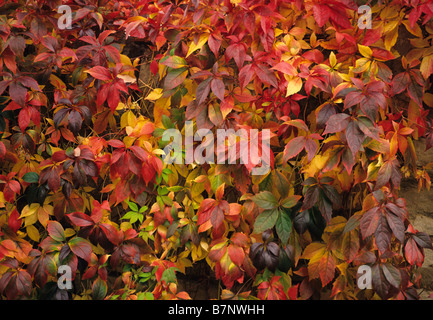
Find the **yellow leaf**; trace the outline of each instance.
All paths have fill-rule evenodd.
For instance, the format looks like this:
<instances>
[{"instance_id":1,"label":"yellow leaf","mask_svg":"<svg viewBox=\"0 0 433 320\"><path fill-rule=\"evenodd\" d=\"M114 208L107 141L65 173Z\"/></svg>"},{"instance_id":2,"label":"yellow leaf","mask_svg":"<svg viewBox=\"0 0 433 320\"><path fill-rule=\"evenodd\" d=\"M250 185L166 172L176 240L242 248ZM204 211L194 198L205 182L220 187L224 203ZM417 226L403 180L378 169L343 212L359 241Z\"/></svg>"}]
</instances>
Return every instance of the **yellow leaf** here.
<instances>
[{"instance_id":1,"label":"yellow leaf","mask_svg":"<svg viewBox=\"0 0 433 320\"><path fill-rule=\"evenodd\" d=\"M64 234L65 232L65 236L68 237L70 237L74 235L75 235L76 231L71 228L66 228Z\"/></svg>"},{"instance_id":2,"label":"yellow leaf","mask_svg":"<svg viewBox=\"0 0 433 320\"><path fill-rule=\"evenodd\" d=\"M335 55L333 51L332 53L331 51L329 59L330 65L332 67L333 67L337 64L337 60Z\"/></svg>"},{"instance_id":3,"label":"yellow leaf","mask_svg":"<svg viewBox=\"0 0 433 320\"><path fill-rule=\"evenodd\" d=\"M425 92L424 95L423 100L429 107L433 108L433 94L429 93L430 92ZM1 202L1 194L0 196L0 204Z\"/></svg>"},{"instance_id":4,"label":"yellow leaf","mask_svg":"<svg viewBox=\"0 0 433 320\"><path fill-rule=\"evenodd\" d=\"M196 44L193 40L189 46L189 48L186 58L191 54L198 49L201 49L203 46L208 40L210 34L208 33L202 33L200 37L197 43Z\"/></svg>"},{"instance_id":5,"label":"yellow leaf","mask_svg":"<svg viewBox=\"0 0 433 320\"><path fill-rule=\"evenodd\" d=\"M360 53L361 53L361 55L367 58L372 58L372 50L367 46L363 46L365 45L358 44L358 48Z\"/></svg>"},{"instance_id":6,"label":"yellow leaf","mask_svg":"<svg viewBox=\"0 0 433 320\"><path fill-rule=\"evenodd\" d=\"M153 152L152 153L156 155L165 155L164 151L160 149L155 149L151 151Z\"/></svg>"},{"instance_id":7,"label":"yellow leaf","mask_svg":"<svg viewBox=\"0 0 433 320\"><path fill-rule=\"evenodd\" d=\"M141 58L136 58L133 62L133 67L135 68L139 65L140 59Z\"/></svg>"},{"instance_id":8,"label":"yellow leaf","mask_svg":"<svg viewBox=\"0 0 433 320\"><path fill-rule=\"evenodd\" d=\"M117 105L116 110L124 110L126 107L124 103L120 102L119 101L118 107Z\"/></svg>"},{"instance_id":9,"label":"yellow leaf","mask_svg":"<svg viewBox=\"0 0 433 320\"><path fill-rule=\"evenodd\" d=\"M154 119L155 127L163 127L161 119L164 114L169 117L170 117L170 112L169 112L171 101L171 97L167 97L169 98L158 99L155 103L153 112L154 114Z\"/></svg>"},{"instance_id":10,"label":"yellow leaf","mask_svg":"<svg viewBox=\"0 0 433 320\"><path fill-rule=\"evenodd\" d=\"M283 30L279 29L280 28L275 28L275 38L276 38L283 33Z\"/></svg>"},{"instance_id":11,"label":"yellow leaf","mask_svg":"<svg viewBox=\"0 0 433 320\"><path fill-rule=\"evenodd\" d=\"M398 37L398 28L394 28L396 29L393 29L385 35L385 38L384 42L386 50L390 51L394 46L396 44Z\"/></svg>"},{"instance_id":12,"label":"yellow leaf","mask_svg":"<svg viewBox=\"0 0 433 320\"><path fill-rule=\"evenodd\" d=\"M343 230L345 226L347 221L346 218L345 218L341 216L336 216L338 217L333 217L329 223L326 227L324 231L326 233L332 233Z\"/></svg>"},{"instance_id":13,"label":"yellow leaf","mask_svg":"<svg viewBox=\"0 0 433 320\"><path fill-rule=\"evenodd\" d=\"M361 58L357 60L356 61L356 66L353 70L353 72L357 73L361 73L365 71L371 66L371 62L369 59L365 58Z\"/></svg>"},{"instance_id":14,"label":"yellow leaf","mask_svg":"<svg viewBox=\"0 0 433 320\"><path fill-rule=\"evenodd\" d=\"M399 13L397 6L384 6L380 13L380 16L382 20L390 20L397 17Z\"/></svg>"},{"instance_id":15,"label":"yellow leaf","mask_svg":"<svg viewBox=\"0 0 433 320\"><path fill-rule=\"evenodd\" d=\"M307 177L313 177L320 171L324 168L328 161L330 156L330 152L326 152L326 154L322 155L321 154L317 154L307 166L306 165L302 171L302 172L306 174Z\"/></svg>"},{"instance_id":16,"label":"yellow leaf","mask_svg":"<svg viewBox=\"0 0 433 320\"><path fill-rule=\"evenodd\" d=\"M6 201L4 197L4 194L1 190L0 192L0 207L4 207L4 204Z\"/></svg>"},{"instance_id":17,"label":"yellow leaf","mask_svg":"<svg viewBox=\"0 0 433 320\"><path fill-rule=\"evenodd\" d=\"M302 258L307 259L312 259L312 260L316 259L320 259L326 251L326 245L321 243L315 242L313 242L306 247L303 254L302 253Z\"/></svg>"},{"instance_id":18,"label":"yellow leaf","mask_svg":"<svg viewBox=\"0 0 433 320\"><path fill-rule=\"evenodd\" d=\"M36 213L37 211L40 207L39 203L33 203L29 205L26 205L23 209L19 218L21 219L22 218L30 216Z\"/></svg>"},{"instance_id":19,"label":"yellow leaf","mask_svg":"<svg viewBox=\"0 0 433 320\"><path fill-rule=\"evenodd\" d=\"M131 60L130 59L127 55L121 54L120 53L121 62L123 65L132 66Z\"/></svg>"},{"instance_id":20,"label":"yellow leaf","mask_svg":"<svg viewBox=\"0 0 433 320\"><path fill-rule=\"evenodd\" d=\"M40 236L40 234L36 227L32 226L34 225L30 225L26 227L26 231L30 239L36 242L39 242Z\"/></svg>"},{"instance_id":21,"label":"yellow leaf","mask_svg":"<svg viewBox=\"0 0 433 320\"><path fill-rule=\"evenodd\" d=\"M163 89L161 88L156 88L150 93L149 93L145 99L148 100L157 100L162 97L163 91L162 93Z\"/></svg>"},{"instance_id":22,"label":"yellow leaf","mask_svg":"<svg viewBox=\"0 0 433 320\"><path fill-rule=\"evenodd\" d=\"M102 248L98 242L98 245L97 246L91 245L92 249L92 252L96 254L101 255L105 254L105 249ZM65 233L66 235L66 231L65 229Z\"/></svg>"},{"instance_id":23,"label":"yellow leaf","mask_svg":"<svg viewBox=\"0 0 433 320\"><path fill-rule=\"evenodd\" d=\"M384 29L384 33L385 33L398 29L400 22L399 20L392 20L385 24Z\"/></svg>"},{"instance_id":24,"label":"yellow leaf","mask_svg":"<svg viewBox=\"0 0 433 320\"><path fill-rule=\"evenodd\" d=\"M403 20L402 22L405 26L408 31L414 35L419 38L422 38L422 31L420 27L417 23L415 23L413 28L412 28L409 20Z\"/></svg>"},{"instance_id":25,"label":"yellow leaf","mask_svg":"<svg viewBox=\"0 0 433 320\"><path fill-rule=\"evenodd\" d=\"M420 70L425 79L429 78L429 77L433 72L433 54L426 56L424 56L421 63Z\"/></svg>"},{"instance_id":26,"label":"yellow leaf","mask_svg":"<svg viewBox=\"0 0 433 320\"><path fill-rule=\"evenodd\" d=\"M121 116L121 122L120 120L121 128L125 128L128 126L134 127L136 125L137 119L133 112L130 109Z\"/></svg>"},{"instance_id":27,"label":"yellow leaf","mask_svg":"<svg viewBox=\"0 0 433 320\"><path fill-rule=\"evenodd\" d=\"M346 170L345 170L340 173L337 174L337 177L341 184L341 189L344 191L348 191L351 189L353 181L353 179L352 175L349 175Z\"/></svg>"},{"instance_id":28,"label":"yellow leaf","mask_svg":"<svg viewBox=\"0 0 433 320\"><path fill-rule=\"evenodd\" d=\"M302 89L302 80L300 77L294 76L289 76L285 75L285 76L288 81L286 96L287 97L294 94L298 92Z\"/></svg>"},{"instance_id":29,"label":"yellow leaf","mask_svg":"<svg viewBox=\"0 0 433 320\"><path fill-rule=\"evenodd\" d=\"M65 84L60 78L53 74L51 74L49 79L51 84L57 89L61 90L62 91L66 90L66 86Z\"/></svg>"},{"instance_id":30,"label":"yellow leaf","mask_svg":"<svg viewBox=\"0 0 433 320\"><path fill-rule=\"evenodd\" d=\"M394 133L394 134L391 139L390 146L390 155L395 155L397 153L398 149L398 138L397 133Z\"/></svg>"}]
</instances>

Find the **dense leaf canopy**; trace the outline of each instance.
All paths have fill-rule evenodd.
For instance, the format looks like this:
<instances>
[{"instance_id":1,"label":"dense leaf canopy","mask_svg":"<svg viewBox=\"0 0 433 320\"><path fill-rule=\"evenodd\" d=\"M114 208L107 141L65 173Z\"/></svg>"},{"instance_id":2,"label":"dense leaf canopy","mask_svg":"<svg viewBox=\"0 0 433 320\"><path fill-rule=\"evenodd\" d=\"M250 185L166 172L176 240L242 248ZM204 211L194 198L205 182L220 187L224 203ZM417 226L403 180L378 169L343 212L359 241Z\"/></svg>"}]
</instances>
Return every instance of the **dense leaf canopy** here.
<instances>
[{"instance_id":1,"label":"dense leaf canopy","mask_svg":"<svg viewBox=\"0 0 433 320\"><path fill-rule=\"evenodd\" d=\"M350 0L144 0L140 1L50 0L0 0L0 293L3 298L144 299L190 299L190 292L178 289L178 278L204 263L220 285L220 299L316 299L323 295L337 299L415 299L418 267L422 266L425 248L432 248L429 236L412 228L404 198L398 197L401 178L414 177L421 188L430 188L430 164L418 168L413 140L426 140L426 148L432 147L433 3L429 0L383 0L358 10L360 3ZM162 138L167 129L176 129L186 138L186 121L192 121L194 132L200 129L244 131L248 134L206 150L228 154L244 140L260 152L254 156L234 151L230 163L189 163L187 145L179 154L182 164L163 161L170 141ZM74 287L67 292L56 285L61 265L70 267ZM357 269L364 264L371 268L372 290L357 287ZM260 175L252 174L267 153L269 172ZM213 145L207 140L194 139L190 147L197 152L202 144ZM264 132L269 132L270 143L263 143ZM58 10L63 3L72 12Z\"/></svg>"}]
</instances>

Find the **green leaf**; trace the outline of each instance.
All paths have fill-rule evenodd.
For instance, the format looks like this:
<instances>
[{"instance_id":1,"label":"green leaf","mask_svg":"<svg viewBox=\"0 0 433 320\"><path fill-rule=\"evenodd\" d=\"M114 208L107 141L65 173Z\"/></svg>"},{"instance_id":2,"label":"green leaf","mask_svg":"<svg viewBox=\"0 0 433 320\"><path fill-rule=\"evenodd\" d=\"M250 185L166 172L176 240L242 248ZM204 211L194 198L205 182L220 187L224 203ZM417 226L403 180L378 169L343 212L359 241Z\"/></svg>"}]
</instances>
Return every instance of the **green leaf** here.
<instances>
[{"instance_id":1,"label":"green leaf","mask_svg":"<svg viewBox=\"0 0 433 320\"><path fill-rule=\"evenodd\" d=\"M131 219L132 215L133 217L134 212L132 211L128 211L124 216L119 219Z\"/></svg>"},{"instance_id":2,"label":"green leaf","mask_svg":"<svg viewBox=\"0 0 433 320\"><path fill-rule=\"evenodd\" d=\"M271 192L267 191L264 191L259 193L252 197L252 200L260 207L267 210L276 208L278 205L278 203L275 197Z\"/></svg>"},{"instance_id":3,"label":"green leaf","mask_svg":"<svg viewBox=\"0 0 433 320\"><path fill-rule=\"evenodd\" d=\"M173 201L170 197L166 196L162 196L161 198L164 204L166 204L168 206L173 206Z\"/></svg>"},{"instance_id":4,"label":"green leaf","mask_svg":"<svg viewBox=\"0 0 433 320\"><path fill-rule=\"evenodd\" d=\"M126 201L130 209L135 212L139 212L137 211L139 210L137 204L132 202Z\"/></svg>"},{"instance_id":5,"label":"green leaf","mask_svg":"<svg viewBox=\"0 0 433 320\"><path fill-rule=\"evenodd\" d=\"M139 217L140 216L136 213L134 213L131 218L130 221L131 224L135 223L138 219Z\"/></svg>"},{"instance_id":6,"label":"green leaf","mask_svg":"<svg viewBox=\"0 0 433 320\"><path fill-rule=\"evenodd\" d=\"M166 188L170 191L175 192L181 191L183 188L182 186L174 186Z\"/></svg>"},{"instance_id":7,"label":"green leaf","mask_svg":"<svg viewBox=\"0 0 433 320\"><path fill-rule=\"evenodd\" d=\"M162 115L162 119L161 120L163 125L166 129L173 128L174 128L174 126L169 117L165 115Z\"/></svg>"},{"instance_id":8,"label":"green leaf","mask_svg":"<svg viewBox=\"0 0 433 320\"><path fill-rule=\"evenodd\" d=\"M163 196L168 194L169 192L169 190L165 187L161 187L159 185L157 189L158 195ZM137 209L136 211L138 211Z\"/></svg>"},{"instance_id":9,"label":"green leaf","mask_svg":"<svg viewBox=\"0 0 433 320\"><path fill-rule=\"evenodd\" d=\"M276 222L276 229L278 236L284 245L286 245L289 239L292 229L292 222L289 215L286 212L279 210L280 213Z\"/></svg>"},{"instance_id":10,"label":"green leaf","mask_svg":"<svg viewBox=\"0 0 433 320\"><path fill-rule=\"evenodd\" d=\"M137 296L137 300L154 300L154 295L150 292L140 292Z\"/></svg>"},{"instance_id":11,"label":"green leaf","mask_svg":"<svg viewBox=\"0 0 433 320\"><path fill-rule=\"evenodd\" d=\"M279 210L277 209L273 209L271 210L266 210L259 215L256 219L254 226L254 232L256 233L260 233L275 226L277 220L279 216Z\"/></svg>"},{"instance_id":12,"label":"green leaf","mask_svg":"<svg viewBox=\"0 0 433 320\"><path fill-rule=\"evenodd\" d=\"M161 278L161 281L165 281L167 284L170 283L176 283L177 279L176 276L175 271L179 271L179 269L174 267L172 267L163 271Z\"/></svg>"},{"instance_id":13,"label":"green leaf","mask_svg":"<svg viewBox=\"0 0 433 320\"><path fill-rule=\"evenodd\" d=\"M154 300L154 295L150 292L145 292L145 300Z\"/></svg>"},{"instance_id":14,"label":"green leaf","mask_svg":"<svg viewBox=\"0 0 433 320\"><path fill-rule=\"evenodd\" d=\"M28 183L38 183L39 181L39 175L37 173L33 172L28 172L23 176L23 180Z\"/></svg>"},{"instance_id":15,"label":"green leaf","mask_svg":"<svg viewBox=\"0 0 433 320\"><path fill-rule=\"evenodd\" d=\"M107 293L107 285L105 281L98 277L93 284L92 289L92 296L93 300L100 300L104 299Z\"/></svg>"}]
</instances>

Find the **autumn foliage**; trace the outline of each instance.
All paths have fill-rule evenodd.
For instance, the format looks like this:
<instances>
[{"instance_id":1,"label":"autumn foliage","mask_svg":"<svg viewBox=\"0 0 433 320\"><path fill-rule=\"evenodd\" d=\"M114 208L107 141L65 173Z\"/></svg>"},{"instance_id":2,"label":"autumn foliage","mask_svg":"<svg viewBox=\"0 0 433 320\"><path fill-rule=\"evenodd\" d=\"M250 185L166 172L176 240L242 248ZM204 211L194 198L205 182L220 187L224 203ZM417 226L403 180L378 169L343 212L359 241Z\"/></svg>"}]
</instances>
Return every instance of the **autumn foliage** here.
<instances>
[{"instance_id":1,"label":"autumn foliage","mask_svg":"<svg viewBox=\"0 0 433 320\"><path fill-rule=\"evenodd\" d=\"M399 189L402 178L412 177L418 180L420 189L430 188L429 166L417 167L413 140L425 139L427 149L433 147L432 95L433 53L433 6L430 0L384 0L381 5L372 3L372 29L359 28L358 3L350 0L145 0L139 1L51 0L35 1L0 1L0 295L6 299L190 299L190 293L179 288L178 278L205 262L220 289L218 299L415 299L425 249L432 248L429 236L414 229ZM163 150L169 142L161 140L165 129L184 129L186 120L193 121L195 129L270 129L270 172L261 176L253 175L249 164L165 164ZM67 291L57 288L58 269L62 264L71 267L74 289ZM360 265L371 266L373 290L361 290L357 285L357 270ZM59 4L72 8L72 27L59 29ZM142 70L151 81L143 82Z\"/></svg>"}]
</instances>

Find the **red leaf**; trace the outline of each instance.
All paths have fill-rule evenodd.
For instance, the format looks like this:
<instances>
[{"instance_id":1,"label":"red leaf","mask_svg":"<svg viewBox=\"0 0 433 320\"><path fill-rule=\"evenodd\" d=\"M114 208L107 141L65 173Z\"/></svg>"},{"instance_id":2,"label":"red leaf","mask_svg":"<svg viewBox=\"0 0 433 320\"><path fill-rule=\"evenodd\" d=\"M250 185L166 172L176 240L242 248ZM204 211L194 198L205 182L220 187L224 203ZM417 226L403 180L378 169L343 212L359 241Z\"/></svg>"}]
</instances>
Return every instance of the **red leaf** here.
<instances>
[{"instance_id":1,"label":"red leaf","mask_svg":"<svg viewBox=\"0 0 433 320\"><path fill-rule=\"evenodd\" d=\"M327 285L334 277L335 271L335 261L333 257L330 252L326 252L322 257L319 264L318 269L319 267L319 273L322 284L323 287Z\"/></svg>"},{"instance_id":2,"label":"red leaf","mask_svg":"<svg viewBox=\"0 0 433 320\"><path fill-rule=\"evenodd\" d=\"M116 63L121 63L121 57L119 52L114 46L110 45L107 45L103 47L103 48L113 60Z\"/></svg>"},{"instance_id":3,"label":"red leaf","mask_svg":"<svg viewBox=\"0 0 433 320\"><path fill-rule=\"evenodd\" d=\"M242 90L248 85L252 78L253 78L254 74L252 66L254 66L252 64L248 64L243 67L242 68L239 73L239 83Z\"/></svg>"},{"instance_id":4,"label":"red leaf","mask_svg":"<svg viewBox=\"0 0 433 320\"><path fill-rule=\"evenodd\" d=\"M213 34L211 34L208 39L208 43L209 47L216 57L218 57L218 54L221 43L221 40L216 38Z\"/></svg>"},{"instance_id":5,"label":"red leaf","mask_svg":"<svg viewBox=\"0 0 433 320\"><path fill-rule=\"evenodd\" d=\"M213 78L211 82L211 89L214 94L222 101L224 100L225 87L224 83L221 79L217 78Z\"/></svg>"},{"instance_id":6,"label":"red leaf","mask_svg":"<svg viewBox=\"0 0 433 320\"><path fill-rule=\"evenodd\" d=\"M21 186L19 182L14 180L12 180L8 182L8 185L7 185L10 190L16 194L19 194L21 189Z\"/></svg>"},{"instance_id":7,"label":"red leaf","mask_svg":"<svg viewBox=\"0 0 433 320\"><path fill-rule=\"evenodd\" d=\"M299 136L289 141L289 142L285 147L283 157L283 162L287 161L291 158L299 154L304 148L306 144L306 140L305 136Z\"/></svg>"},{"instance_id":8,"label":"red leaf","mask_svg":"<svg viewBox=\"0 0 433 320\"><path fill-rule=\"evenodd\" d=\"M131 146L129 149L132 151L137 158L144 162L147 161L148 157L148 155L146 151L142 148L138 146Z\"/></svg>"},{"instance_id":9,"label":"red leaf","mask_svg":"<svg viewBox=\"0 0 433 320\"><path fill-rule=\"evenodd\" d=\"M374 207L363 214L363 215L360 222L361 234L362 232L363 239L371 235L376 231L381 213L379 208L378 207Z\"/></svg>"},{"instance_id":10,"label":"red leaf","mask_svg":"<svg viewBox=\"0 0 433 320\"><path fill-rule=\"evenodd\" d=\"M330 10L328 6L319 4L317 4L313 6L313 13L315 20L317 23L319 27L321 27L329 20L330 16Z\"/></svg>"},{"instance_id":11,"label":"red leaf","mask_svg":"<svg viewBox=\"0 0 433 320\"><path fill-rule=\"evenodd\" d=\"M104 233L108 240L115 245L118 245L120 242L117 229L113 226L109 224L105 223L101 223L99 226Z\"/></svg>"},{"instance_id":12,"label":"red leaf","mask_svg":"<svg viewBox=\"0 0 433 320\"><path fill-rule=\"evenodd\" d=\"M212 226L217 229L223 224L224 218L224 213L222 209L223 208L219 206L221 205L217 205L211 210L210 219Z\"/></svg>"},{"instance_id":13,"label":"red leaf","mask_svg":"<svg viewBox=\"0 0 433 320\"><path fill-rule=\"evenodd\" d=\"M62 226L59 222L55 221L49 221L47 227L47 229L49 236L55 240L60 242L65 240L65 236L63 227Z\"/></svg>"},{"instance_id":14,"label":"red leaf","mask_svg":"<svg viewBox=\"0 0 433 320\"><path fill-rule=\"evenodd\" d=\"M400 183L401 175L401 174L398 169L399 164L397 159L392 159L385 162L379 170L377 176L376 184L375 186L375 190L377 190L386 185L390 180L394 187L398 187Z\"/></svg>"},{"instance_id":15,"label":"red leaf","mask_svg":"<svg viewBox=\"0 0 433 320\"><path fill-rule=\"evenodd\" d=\"M22 106L24 106L27 92L27 89L20 84L16 82L11 82L9 88L10 97L18 104Z\"/></svg>"},{"instance_id":16,"label":"red leaf","mask_svg":"<svg viewBox=\"0 0 433 320\"><path fill-rule=\"evenodd\" d=\"M22 219L19 219L20 214L18 212L15 208L11 213L8 220L8 225L11 230L15 233L18 231L21 226L22 222Z\"/></svg>"},{"instance_id":17,"label":"red leaf","mask_svg":"<svg viewBox=\"0 0 433 320\"><path fill-rule=\"evenodd\" d=\"M384 214L381 213L377 216L379 217L376 231L374 232L375 242L378 249L381 254L385 253L389 248L391 241L391 237L392 235L386 219L384 215Z\"/></svg>"},{"instance_id":18,"label":"red leaf","mask_svg":"<svg viewBox=\"0 0 433 320\"><path fill-rule=\"evenodd\" d=\"M350 115L343 113L337 113L339 114L335 114L330 117L326 124L326 128L323 134L332 133L334 133L342 131L346 128L349 123L350 119Z\"/></svg>"},{"instance_id":19,"label":"red leaf","mask_svg":"<svg viewBox=\"0 0 433 320\"><path fill-rule=\"evenodd\" d=\"M246 59L246 51L245 44L241 43L236 43L229 46L228 46L225 52L225 54L228 60L232 58L234 59L236 64L239 69L242 68L244 63Z\"/></svg>"},{"instance_id":20,"label":"red leaf","mask_svg":"<svg viewBox=\"0 0 433 320\"><path fill-rule=\"evenodd\" d=\"M107 97L107 102L110 109L113 113L114 113L119 104L120 100L120 95L119 91L114 84L108 87L108 89L109 93Z\"/></svg>"},{"instance_id":21,"label":"red leaf","mask_svg":"<svg viewBox=\"0 0 433 320\"><path fill-rule=\"evenodd\" d=\"M115 148L125 148L125 144L121 141L116 139L112 139L107 142L107 144Z\"/></svg>"},{"instance_id":22,"label":"red leaf","mask_svg":"<svg viewBox=\"0 0 433 320\"><path fill-rule=\"evenodd\" d=\"M362 144L365 138L364 134L359 128L355 121L350 121L347 126L345 133L347 142L351 151L353 155L356 155L357 151L362 147Z\"/></svg>"},{"instance_id":23,"label":"red leaf","mask_svg":"<svg viewBox=\"0 0 433 320\"><path fill-rule=\"evenodd\" d=\"M229 246L228 247L228 253L230 258L235 265L240 266L241 266L243 262L245 257L245 253L243 249L242 248L235 245L231 245Z\"/></svg>"},{"instance_id":24,"label":"red leaf","mask_svg":"<svg viewBox=\"0 0 433 320\"><path fill-rule=\"evenodd\" d=\"M16 276L16 288L19 293L23 295L30 295L32 287L32 280L30 274L25 270L19 270Z\"/></svg>"},{"instance_id":25,"label":"red leaf","mask_svg":"<svg viewBox=\"0 0 433 320\"><path fill-rule=\"evenodd\" d=\"M6 155L6 147L3 142L0 141L0 159L3 159Z\"/></svg>"},{"instance_id":26,"label":"red leaf","mask_svg":"<svg viewBox=\"0 0 433 320\"><path fill-rule=\"evenodd\" d=\"M410 81L408 84L407 91L410 98L412 98L418 105L418 106L422 107L423 105L422 101L424 92L423 88L414 81Z\"/></svg>"},{"instance_id":27,"label":"red leaf","mask_svg":"<svg viewBox=\"0 0 433 320\"><path fill-rule=\"evenodd\" d=\"M315 141L311 140L312 139L307 139L306 141L305 148L307 152L308 161L311 161L315 154L318 148L318 147Z\"/></svg>"},{"instance_id":28,"label":"red leaf","mask_svg":"<svg viewBox=\"0 0 433 320\"><path fill-rule=\"evenodd\" d=\"M18 117L18 123L20 128L22 132L29 126L30 122L30 115L29 108L24 108L20 110Z\"/></svg>"},{"instance_id":29,"label":"red leaf","mask_svg":"<svg viewBox=\"0 0 433 320\"><path fill-rule=\"evenodd\" d=\"M346 109L358 104L361 102L363 96L361 91L352 91L347 94L344 101L344 108Z\"/></svg>"},{"instance_id":30,"label":"red leaf","mask_svg":"<svg viewBox=\"0 0 433 320\"><path fill-rule=\"evenodd\" d=\"M271 85L276 88L278 88L278 82L276 77L274 73L267 67L263 64L257 64L254 69L257 76L261 81L267 84Z\"/></svg>"},{"instance_id":31,"label":"red leaf","mask_svg":"<svg viewBox=\"0 0 433 320\"><path fill-rule=\"evenodd\" d=\"M86 240L82 238L78 237L75 237L69 241L68 244L72 252L79 257L89 262L90 264L90 261L92 250L90 243Z\"/></svg>"},{"instance_id":32,"label":"red leaf","mask_svg":"<svg viewBox=\"0 0 433 320\"><path fill-rule=\"evenodd\" d=\"M396 75L393 79L391 83L392 93L393 95L398 94L404 91L407 87L410 81L410 77L408 73L407 72L403 72Z\"/></svg>"},{"instance_id":33,"label":"red leaf","mask_svg":"<svg viewBox=\"0 0 433 320\"><path fill-rule=\"evenodd\" d=\"M424 259L424 255L422 249L420 249L413 238L411 236L406 243L404 250L404 254L407 261L412 265L416 265L419 267L421 267L423 263Z\"/></svg>"},{"instance_id":34,"label":"red leaf","mask_svg":"<svg viewBox=\"0 0 433 320\"><path fill-rule=\"evenodd\" d=\"M42 171L40 177L40 184L47 182L50 189L50 190L55 191L59 189L60 188L61 180L60 175L61 171L61 167L50 167L43 170Z\"/></svg>"},{"instance_id":35,"label":"red leaf","mask_svg":"<svg viewBox=\"0 0 433 320\"><path fill-rule=\"evenodd\" d=\"M203 104L206 100L210 92L211 88L211 78L208 78L200 83L197 87L196 92L196 96L197 104L199 105Z\"/></svg>"},{"instance_id":36,"label":"red leaf","mask_svg":"<svg viewBox=\"0 0 433 320\"><path fill-rule=\"evenodd\" d=\"M101 66L96 66L86 71L90 74L90 75L96 79L102 80L104 81L108 81L113 79L112 73L106 68Z\"/></svg>"},{"instance_id":37,"label":"red leaf","mask_svg":"<svg viewBox=\"0 0 433 320\"><path fill-rule=\"evenodd\" d=\"M74 213L66 214L66 215L69 219L75 226L84 227L93 226L95 223L89 216L83 213L79 212L72 212Z\"/></svg>"},{"instance_id":38,"label":"red leaf","mask_svg":"<svg viewBox=\"0 0 433 320\"><path fill-rule=\"evenodd\" d=\"M27 76L20 76L18 79L19 82L26 87L31 88L37 91L40 91L40 89L37 81L31 77Z\"/></svg>"},{"instance_id":39,"label":"red leaf","mask_svg":"<svg viewBox=\"0 0 433 320\"><path fill-rule=\"evenodd\" d=\"M166 77L164 82L164 86L163 86L165 90L170 90L175 88L184 82L188 74L188 69L186 68L181 68L177 69L173 69L169 71Z\"/></svg>"},{"instance_id":40,"label":"red leaf","mask_svg":"<svg viewBox=\"0 0 433 320\"><path fill-rule=\"evenodd\" d=\"M150 64L150 71L153 72L151 73L155 75L157 74L159 69L158 66L158 62L156 60L152 60L152 62Z\"/></svg>"},{"instance_id":41,"label":"red leaf","mask_svg":"<svg viewBox=\"0 0 433 320\"><path fill-rule=\"evenodd\" d=\"M266 281L262 282L260 285L259 284L257 297L260 299L265 300L263 299L270 300L287 300L287 297L284 291L284 288L282 284L279 280L281 276L274 276L270 282Z\"/></svg>"},{"instance_id":42,"label":"red leaf","mask_svg":"<svg viewBox=\"0 0 433 320\"><path fill-rule=\"evenodd\" d=\"M282 61L271 68L273 69L282 72L282 73L294 76L296 76L298 73L295 67L291 64L285 61Z\"/></svg>"},{"instance_id":43,"label":"red leaf","mask_svg":"<svg viewBox=\"0 0 433 320\"><path fill-rule=\"evenodd\" d=\"M304 197L303 203L302 210L307 210L313 207L317 202L319 198L320 189L318 187L314 187L315 186L308 188L308 189Z\"/></svg>"}]
</instances>

